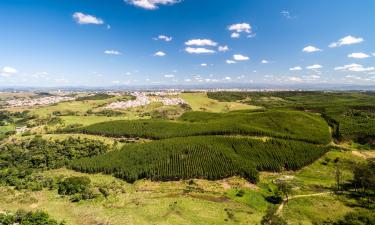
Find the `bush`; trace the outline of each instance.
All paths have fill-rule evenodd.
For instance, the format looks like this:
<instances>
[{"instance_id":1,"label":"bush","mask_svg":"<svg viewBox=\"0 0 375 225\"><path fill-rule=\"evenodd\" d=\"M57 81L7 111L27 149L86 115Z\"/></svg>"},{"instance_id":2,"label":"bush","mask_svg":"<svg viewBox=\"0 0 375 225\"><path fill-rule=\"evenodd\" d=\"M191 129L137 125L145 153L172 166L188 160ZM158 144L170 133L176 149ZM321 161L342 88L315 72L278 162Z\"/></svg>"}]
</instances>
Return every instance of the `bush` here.
<instances>
[{"instance_id":1,"label":"bush","mask_svg":"<svg viewBox=\"0 0 375 225\"><path fill-rule=\"evenodd\" d=\"M58 187L58 193L61 195L73 195L78 193L81 194L85 193L90 187L91 180L87 177L70 177L68 178L67 178L60 183Z\"/></svg>"}]
</instances>

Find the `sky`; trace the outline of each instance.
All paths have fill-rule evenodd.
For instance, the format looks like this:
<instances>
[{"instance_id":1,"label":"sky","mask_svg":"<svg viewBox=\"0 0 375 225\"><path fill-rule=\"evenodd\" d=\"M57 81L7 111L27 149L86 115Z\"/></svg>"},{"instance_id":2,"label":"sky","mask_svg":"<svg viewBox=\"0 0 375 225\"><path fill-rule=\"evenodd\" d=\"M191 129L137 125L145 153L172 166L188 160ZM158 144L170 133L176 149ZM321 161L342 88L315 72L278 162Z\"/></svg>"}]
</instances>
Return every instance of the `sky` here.
<instances>
[{"instance_id":1,"label":"sky","mask_svg":"<svg viewBox=\"0 0 375 225\"><path fill-rule=\"evenodd\" d=\"M369 0L179 0L0 0L0 86L34 86L41 87L74 86L161 85L232 84L305 84L375 84L375 0Z\"/></svg>"}]
</instances>

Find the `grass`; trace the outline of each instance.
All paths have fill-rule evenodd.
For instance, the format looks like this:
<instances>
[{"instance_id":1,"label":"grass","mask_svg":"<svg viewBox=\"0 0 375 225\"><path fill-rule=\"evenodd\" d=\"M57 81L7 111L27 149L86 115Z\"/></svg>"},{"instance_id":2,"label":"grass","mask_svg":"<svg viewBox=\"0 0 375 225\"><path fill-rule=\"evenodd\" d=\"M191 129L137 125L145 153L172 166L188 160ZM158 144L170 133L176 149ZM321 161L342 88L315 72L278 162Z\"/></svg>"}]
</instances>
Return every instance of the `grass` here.
<instances>
[{"instance_id":1,"label":"grass","mask_svg":"<svg viewBox=\"0 0 375 225\"><path fill-rule=\"evenodd\" d=\"M285 205L282 213L282 217L288 220L288 224L304 225L321 224L325 221L334 221L342 217L347 213L354 210L342 203L336 196L328 195L323 196L313 196L304 198L300 198L294 199Z\"/></svg>"},{"instance_id":2,"label":"grass","mask_svg":"<svg viewBox=\"0 0 375 225\"><path fill-rule=\"evenodd\" d=\"M134 115L131 115L127 116L119 116L115 117L99 116L61 116L60 118L64 120L65 125L76 124L80 124L84 126L102 122L114 121L121 120L131 120L138 119L138 117Z\"/></svg>"},{"instance_id":3,"label":"grass","mask_svg":"<svg viewBox=\"0 0 375 225\"><path fill-rule=\"evenodd\" d=\"M83 174L64 169L43 172L45 176L89 176L93 183L102 185L105 184L110 185L116 183L119 188L117 194L112 193L108 199L103 198L75 203L71 203L67 198L63 198L57 195L55 191L44 190L39 192L25 192L11 191L4 188L0 188L0 211L5 210L15 210L21 208L29 210L32 209L42 209L48 212L54 218L60 220L65 220L69 225L80 224L84 225L104 223L120 225L125 224L161 224L203 224L258 224L262 216L262 212L246 204L241 203L225 196L223 189L218 188L213 191L208 190L213 186L217 186L218 182L211 182L203 180L195 180L196 191L185 192L188 186L187 182L180 181L174 182L161 182L139 181L133 184L128 184L113 177L99 174L95 175L91 175Z\"/></svg>"},{"instance_id":4,"label":"grass","mask_svg":"<svg viewBox=\"0 0 375 225\"><path fill-rule=\"evenodd\" d=\"M0 134L5 133L10 131L14 131L15 130L15 126L12 124L11 124L4 126L0 126Z\"/></svg>"},{"instance_id":5,"label":"grass","mask_svg":"<svg viewBox=\"0 0 375 225\"><path fill-rule=\"evenodd\" d=\"M194 112L195 111L220 112L225 112L237 110L254 109L260 108L259 107L246 104L244 104L236 102L219 102L219 101L208 98L207 93L181 93L180 96L183 99L190 105Z\"/></svg>"}]
</instances>

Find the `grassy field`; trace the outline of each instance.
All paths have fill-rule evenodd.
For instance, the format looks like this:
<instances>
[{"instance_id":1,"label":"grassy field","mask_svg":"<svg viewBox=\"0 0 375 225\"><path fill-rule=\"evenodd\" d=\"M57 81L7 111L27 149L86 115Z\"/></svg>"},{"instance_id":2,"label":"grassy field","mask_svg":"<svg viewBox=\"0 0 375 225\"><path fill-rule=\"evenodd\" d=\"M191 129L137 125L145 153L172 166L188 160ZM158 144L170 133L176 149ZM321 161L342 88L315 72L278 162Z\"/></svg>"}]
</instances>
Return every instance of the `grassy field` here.
<instances>
[{"instance_id":1,"label":"grassy field","mask_svg":"<svg viewBox=\"0 0 375 225\"><path fill-rule=\"evenodd\" d=\"M203 224L258 224L263 213L258 206L251 207L247 204L234 200L225 195L225 190L221 184L217 182L211 182L203 180L195 180L194 184L188 184L188 182L161 182L139 181L133 184L128 184L111 176L99 175L88 175L94 184L101 185L108 185L114 187L116 194L112 193L108 199L103 198L77 203L72 203L66 198L61 198L56 192L45 190L38 192L23 192L11 191L4 188L0 188L0 210L15 210L21 208L28 209L43 209L53 216L52 217L60 220L64 220L69 224L78 224L87 225L103 223L117 225L128 224ZM45 176L70 176L74 175L87 176L86 174L82 174L63 169L45 172Z\"/></svg>"},{"instance_id":2,"label":"grassy field","mask_svg":"<svg viewBox=\"0 0 375 225\"><path fill-rule=\"evenodd\" d=\"M333 159L339 157L343 163L343 167L347 162L343 159L350 159L354 161L364 160L348 152L329 152L321 159L299 171L278 173L262 173L260 183L256 186L240 178L235 177L223 180L213 181L194 179L193 182L187 181L153 182L145 180L139 180L132 185L111 176L99 174L89 175L65 169L52 170L43 172L43 176L51 177L88 176L94 185L113 187L107 200L103 197L97 199L73 203L66 197L61 197L54 191L45 190L37 192L21 191L15 191L10 188L0 187L0 211L9 210L16 210L20 208L28 210L43 209L57 219L66 221L68 225L80 224L85 225L95 225L101 223L112 225L155 224L220 224L258 224L270 204L264 198L268 193L268 189L273 186L273 181L288 176L295 180L294 184L306 187L293 190L292 195L316 193L328 190L335 178L332 172L335 168L335 164L331 163L326 166L322 164L326 157ZM342 196L337 197L329 195L291 199L284 207L281 214L291 224L303 224L310 225L340 218L346 213L353 210L346 204L350 200ZM318 190L314 186L320 185L319 180L314 180L309 176L318 171L323 187ZM241 189L244 195L237 195ZM344 173L348 173L348 169L344 169Z\"/></svg>"},{"instance_id":3,"label":"grassy field","mask_svg":"<svg viewBox=\"0 0 375 225\"><path fill-rule=\"evenodd\" d=\"M235 110L256 109L260 107L244 104L236 102L219 102L219 101L208 98L207 93L181 93L180 96L183 99L189 104L194 111L220 112L226 112Z\"/></svg>"}]
</instances>

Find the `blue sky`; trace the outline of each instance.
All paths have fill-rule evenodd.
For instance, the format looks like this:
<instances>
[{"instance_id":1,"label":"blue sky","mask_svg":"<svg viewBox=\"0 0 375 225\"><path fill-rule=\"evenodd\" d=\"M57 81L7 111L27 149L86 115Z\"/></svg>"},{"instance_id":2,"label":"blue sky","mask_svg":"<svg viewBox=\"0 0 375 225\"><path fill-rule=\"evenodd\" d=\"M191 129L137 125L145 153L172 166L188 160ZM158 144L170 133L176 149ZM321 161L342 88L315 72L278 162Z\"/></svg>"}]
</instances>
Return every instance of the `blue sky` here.
<instances>
[{"instance_id":1,"label":"blue sky","mask_svg":"<svg viewBox=\"0 0 375 225\"><path fill-rule=\"evenodd\" d=\"M102 86L125 85L192 84L252 83L271 84L307 84L328 83L375 84L375 0L316 0L312 1L286 0L105 0L0 0L0 86Z\"/></svg>"}]
</instances>

